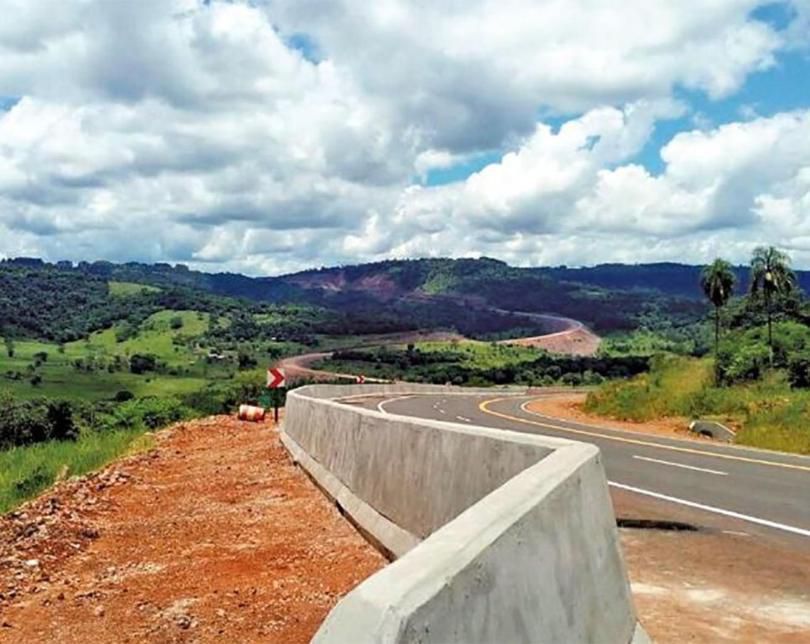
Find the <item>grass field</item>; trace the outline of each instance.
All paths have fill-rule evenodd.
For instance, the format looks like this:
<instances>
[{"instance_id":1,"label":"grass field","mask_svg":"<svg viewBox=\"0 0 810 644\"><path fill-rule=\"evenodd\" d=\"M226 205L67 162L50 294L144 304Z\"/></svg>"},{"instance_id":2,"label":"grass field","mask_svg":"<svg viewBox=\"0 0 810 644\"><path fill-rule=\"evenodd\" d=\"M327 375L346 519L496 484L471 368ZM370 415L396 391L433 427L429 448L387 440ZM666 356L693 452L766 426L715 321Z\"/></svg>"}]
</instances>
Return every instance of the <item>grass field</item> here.
<instances>
[{"instance_id":1,"label":"grass field","mask_svg":"<svg viewBox=\"0 0 810 644\"><path fill-rule=\"evenodd\" d=\"M150 436L145 436L143 428L125 431L95 432L84 435L77 441L54 441L0 451L0 514L7 512L26 500L33 497L54 483L58 476L80 475L99 468L119 456L149 448L153 442Z\"/></svg>"},{"instance_id":2,"label":"grass field","mask_svg":"<svg viewBox=\"0 0 810 644\"><path fill-rule=\"evenodd\" d=\"M760 382L726 387L715 387L713 380L713 360L668 356L661 356L655 362L651 372L628 380L606 383L587 397L586 410L605 416L624 420L651 421L666 417L675 417L716 419L729 424L738 430L736 442L740 444L810 455L810 391L791 389L783 373L773 372Z\"/></svg>"},{"instance_id":3,"label":"grass field","mask_svg":"<svg viewBox=\"0 0 810 644\"><path fill-rule=\"evenodd\" d=\"M68 399L98 400L111 397L121 390L129 390L137 396L182 394L201 388L211 378L231 376L230 372L205 365L202 352L193 350L186 341L175 345L175 338L192 339L206 332L210 322L208 314L191 311L167 311L153 314L140 326L134 336L122 342L116 342L116 329L112 328L92 334L88 339L69 343L62 346L50 343L17 340L14 344L14 357L9 357L5 351L0 352L0 389L5 389L22 398L46 396ZM153 354L177 371L176 375L152 373L137 375L125 370L109 370L105 367L118 355L127 358L136 354ZM78 360L95 363L98 367L91 370L77 369L74 363ZM31 386L31 378L35 373L41 377L41 384ZM9 372L21 374L19 379L8 378ZM179 328L172 328L172 321L177 319L181 321ZM48 354L45 361L38 360L37 354Z\"/></svg>"},{"instance_id":4,"label":"grass field","mask_svg":"<svg viewBox=\"0 0 810 644\"><path fill-rule=\"evenodd\" d=\"M537 359L540 351L534 348L511 345L506 345L470 340L454 342L426 342L416 344L416 348L425 353L446 352L458 353L462 356L461 364L468 367L485 369L490 368L498 368L530 362Z\"/></svg>"},{"instance_id":5,"label":"grass field","mask_svg":"<svg viewBox=\"0 0 810 644\"><path fill-rule=\"evenodd\" d=\"M109 281L108 284L108 288L110 295L118 297L124 297L146 293L161 292L160 288L153 286L128 282Z\"/></svg>"}]
</instances>

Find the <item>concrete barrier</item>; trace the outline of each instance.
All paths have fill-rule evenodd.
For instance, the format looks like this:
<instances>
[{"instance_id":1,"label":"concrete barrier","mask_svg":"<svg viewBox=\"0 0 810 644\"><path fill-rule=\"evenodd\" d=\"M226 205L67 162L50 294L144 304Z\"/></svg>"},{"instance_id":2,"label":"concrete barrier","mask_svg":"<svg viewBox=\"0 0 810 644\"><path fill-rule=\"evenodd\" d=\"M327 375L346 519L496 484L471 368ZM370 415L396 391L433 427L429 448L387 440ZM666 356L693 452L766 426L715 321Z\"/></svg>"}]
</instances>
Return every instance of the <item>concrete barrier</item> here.
<instances>
[{"instance_id":1,"label":"concrete barrier","mask_svg":"<svg viewBox=\"0 0 810 644\"><path fill-rule=\"evenodd\" d=\"M294 457L367 535L397 560L350 592L331 612L316 635L315 642L618 642L645 641L647 637L637 624L620 550L610 499L599 452L594 446L541 436L390 415L339 403L333 399L361 394L449 392L446 388L408 385L314 386L289 392L282 438Z\"/></svg>"}]
</instances>

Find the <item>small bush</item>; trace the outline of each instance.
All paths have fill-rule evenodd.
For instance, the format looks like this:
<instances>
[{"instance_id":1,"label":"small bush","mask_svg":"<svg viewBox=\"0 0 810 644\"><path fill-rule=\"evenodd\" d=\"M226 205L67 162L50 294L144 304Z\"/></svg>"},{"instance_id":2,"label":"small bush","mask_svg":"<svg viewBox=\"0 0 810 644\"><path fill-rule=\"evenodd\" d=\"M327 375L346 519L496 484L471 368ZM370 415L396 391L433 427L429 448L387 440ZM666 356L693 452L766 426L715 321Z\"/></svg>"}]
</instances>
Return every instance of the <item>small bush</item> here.
<instances>
[{"instance_id":1,"label":"small bush","mask_svg":"<svg viewBox=\"0 0 810 644\"><path fill-rule=\"evenodd\" d=\"M719 381L725 384L731 384L739 382L759 380L768 367L769 361L769 351L766 345L758 343L739 345L727 345L720 351L716 365L717 374Z\"/></svg>"},{"instance_id":2,"label":"small bush","mask_svg":"<svg viewBox=\"0 0 810 644\"><path fill-rule=\"evenodd\" d=\"M789 362L788 367L788 380L793 388L810 388L810 352L805 351L792 357Z\"/></svg>"},{"instance_id":3,"label":"small bush","mask_svg":"<svg viewBox=\"0 0 810 644\"><path fill-rule=\"evenodd\" d=\"M103 421L102 430L127 430L143 428L148 429L156 429L193 416L192 411L177 399L169 398L145 397L147 398L132 399L117 406Z\"/></svg>"},{"instance_id":4,"label":"small bush","mask_svg":"<svg viewBox=\"0 0 810 644\"><path fill-rule=\"evenodd\" d=\"M154 372L157 368L158 365L156 356L149 354L135 354L130 359L130 371L134 374L142 374L148 372Z\"/></svg>"},{"instance_id":5,"label":"small bush","mask_svg":"<svg viewBox=\"0 0 810 644\"><path fill-rule=\"evenodd\" d=\"M73 420L73 411L70 402L43 399L19 401L7 394L0 394L0 449L53 440L73 440L79 435Z\"/></svg>"}]
</instances>

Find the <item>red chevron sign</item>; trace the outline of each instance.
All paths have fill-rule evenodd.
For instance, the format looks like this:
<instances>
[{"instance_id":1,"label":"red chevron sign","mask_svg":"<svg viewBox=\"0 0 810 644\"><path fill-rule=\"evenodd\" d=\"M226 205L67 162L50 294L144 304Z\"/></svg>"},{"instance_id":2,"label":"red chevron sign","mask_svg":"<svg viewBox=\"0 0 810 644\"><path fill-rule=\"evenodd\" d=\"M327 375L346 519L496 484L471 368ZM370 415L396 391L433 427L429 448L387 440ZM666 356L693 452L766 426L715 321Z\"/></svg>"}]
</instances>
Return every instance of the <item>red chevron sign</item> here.
<instances>
[{"instance_id":1,"label":"red chevron sign","mask_svg":"<svg viewBox=\"0 0 810 644\"><path fill-rule=\"evenodd\" d=\"M280 368L271 368L267 370L267 388L282 388L286 386L286 376L284 370Z\"/></svg>"}]
</instances>

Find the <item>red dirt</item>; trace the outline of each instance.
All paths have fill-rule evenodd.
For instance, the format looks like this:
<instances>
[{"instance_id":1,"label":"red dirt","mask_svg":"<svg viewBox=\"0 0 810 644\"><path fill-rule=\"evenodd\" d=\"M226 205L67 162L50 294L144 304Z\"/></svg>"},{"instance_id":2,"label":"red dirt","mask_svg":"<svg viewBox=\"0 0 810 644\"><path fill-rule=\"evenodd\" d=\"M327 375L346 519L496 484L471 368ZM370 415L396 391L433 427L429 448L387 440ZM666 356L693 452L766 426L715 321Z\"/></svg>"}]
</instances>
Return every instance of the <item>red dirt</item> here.
<instances>
[{"instance_id":1,"label":"red dirt","mask_svg":"<svg viewBox=\"0 0 810 644\"><path fill-rule=\"evenodd\" d=\"M272 425L242 423L228 417L218 417L177 425L157 435L157 447L150 452L119 461L98 474L60 484L55 489L0 520L0 642L246 642L308 642L330 609L355 585L385 565L385 561L341 516L336 509L289 459Z\"/></svg>"},{"instance_id":2,"label":"red dirt","mask_svg":"<svg viewBox=\"0 0 810 644\"><path fill-rule=\"evenodd\" d=\"M784 539L764 530L753 529L750 523L725 519L697 510L679 507L619 490L612 490L612 497L617 516L626 518L667 519L687 522L702 528L696 532L620 529L621 541L639 619L653 640L659 644L689 642L726 642L758 644L764 642L800 644L807 642L810 631L810 555L796 540Z\"/></svg>"},{"instance_id":3,"label":"red dirt","mask_svg":"<svg viewBox=\"0 0 810 644\"><path fill-rule=\"evenodd\" d=\"M515 345L533 347L543 349L551 353L585 356L595 355L602 340L585 327L541 336L502 341L503 343Z\"/></svg>"}]
</instances>

